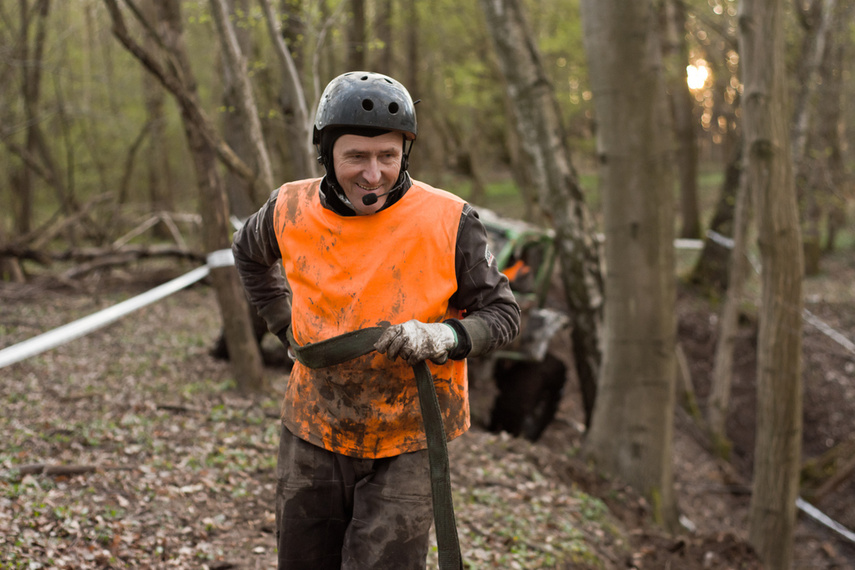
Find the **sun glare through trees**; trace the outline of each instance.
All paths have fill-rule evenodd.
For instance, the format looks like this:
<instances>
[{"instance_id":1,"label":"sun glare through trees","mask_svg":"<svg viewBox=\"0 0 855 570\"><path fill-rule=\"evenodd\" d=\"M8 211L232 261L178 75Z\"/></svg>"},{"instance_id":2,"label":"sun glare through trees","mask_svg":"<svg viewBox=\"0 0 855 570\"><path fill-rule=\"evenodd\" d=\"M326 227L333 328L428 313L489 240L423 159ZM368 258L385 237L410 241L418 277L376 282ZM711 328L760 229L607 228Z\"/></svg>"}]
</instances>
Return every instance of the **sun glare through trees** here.
<instances>
[{"instance_id":1,"label":"sun glare through trees","mask_svg":"<svg viewBox=\"0 0 855 570\"><path fill-rule=\"evenodd\" d=\"M703 60L698 60L695 64L687 66L687 82L690 89L695 90L703 88L710 76L710 71Z\"/></svg>"}]
</instances>

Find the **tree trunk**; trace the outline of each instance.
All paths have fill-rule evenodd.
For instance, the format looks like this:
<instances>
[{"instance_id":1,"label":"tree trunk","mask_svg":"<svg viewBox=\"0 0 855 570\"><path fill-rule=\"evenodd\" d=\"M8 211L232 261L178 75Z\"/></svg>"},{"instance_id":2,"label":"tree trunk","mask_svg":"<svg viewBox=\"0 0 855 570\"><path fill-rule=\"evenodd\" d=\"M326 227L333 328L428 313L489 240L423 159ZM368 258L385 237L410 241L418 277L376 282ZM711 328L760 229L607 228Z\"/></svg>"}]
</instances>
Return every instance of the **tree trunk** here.
<instances>
[{"instance_id":1,"label":"tree trunk","mask_svg":"<svg viewBox=\"0 0 855 570\"><path fill-rule=\"evenodd\" d=\"M105 0L112 20L114 33L121 42L151 70L161 71L157 78L179 98L182 118L196 173L203 226L203 240L205 251L212 252L230 248L230 236L228 207L224 186L218 171L217 155L223 156L211 143L213 136L210 124L201 120L195 81L187 57L181 21L180 5L169 0L158 0L156 4L160 20L164 25L164 33L160 40L173 59L175 75L168 76L163 73L163 66L156 65L156 59L131 39L115 0ZM226 339L238 387L244 391L259 390L263 382L263 368L260 352L255 340L244 293L234 266L212 267L211 274L225 328Z\"/></svg>"},{"instance_id":2,"label":"tree trunk","mask_svg":"<svg viewBox=\"0 0 855 570\"><path fill-rule=\"evenodd\" d=\"M838 3L838 12L835 18L831 41L823 70L823 88L819 93L818 116L818 143L822 149L827 149L826 166L829 186L824 194L823 207L826 213L827 225L823 248L823 253L829 253L834 250L837 231L843 228L846 222L846 201L844 189L847 185L849 177L847 173L842 150L845 146L846 121L844 120L848 99L843 96L844 61L848 61L846 52L851 50L851 44L844 35L855 12L855 5L844 6Z\"/></svg>"},{"instance_id":3,"label":"tree trunk","mask_svg":"<svg viewBox=\"0 0 855 570\"><path fill-rule=\"evenodd\" d=\"M743 114L746 174L754 199L758 223L758 242L762 258L762 302L758 343L757 384L757 417L753 487L750 510L750 540L770 570L783 570L791 568L802 432L801 331L802 327L802 247L791 160L792 154L787 123L787 92L783 30L784 11L781 0L741 0L739 20L741 65L743 76Z\"/></svg>"},{"instance_id":4,"label":"tree trunk","mask_svg":"<svg viewBox=\"0 0 855 570\"><path fill-rule=\"evenodd\" d=\"M150 128L148 135L148 146L146 150L148 196L152 211L174 211L174 202L172 188L172 177L169 159L168 144L166 134L166 117L164 112L165 94L163 87L150 73L143 72L142 83L142 88L147 118ZM155 21L153 6L146 2L145 7L147 17L151 14L151 19ZM145 47L149 50L155 49L151 38L147 38ZM159 232L162 238L166 236L166 231L161 226L157 226Z\"/></svg>"},{"instance_id":5,"label":"tree trunk","mask_svg":"<svg viewBox=\"0 0 855 570\"><path fill-rule=\"evenodd\" d=\"M814 114L816 94L819 86L817 79L826 53L826 45L832 25L832 19L836 9L837 0L814 0L818 7L821 3L819 25L814 29L806 29L808 49L801 63L802 67L800 84L801 88L797 97L792 126L792 158L797 182L802 174L802 163L804 162L811 121Z\"/></svg>"},{"instance_id":6,"label":"tree trunk","mask_svg":"<svg viewBox=\"0 0 855 570\"><path fill-rule=\"evenodd\" d=\"M308 27L303 16L304 0L281 0L279 6L281 17L276 23L281 23L282 30L279 34L284 40L298 73L302 73L304 65L304 54ZM273 12L272 5L270 11L266 8L271 3L267 0L262 0L261 5L266 17Z\"/></svg>"},{"instance_id":7,"label":"tree trunk","mask_svg":"<svg viewBox=\"0 0 855 570\"><path fill-rule=\"evenodd\" d=\"M226 142L238 156L254 169L258 169L258 164L251 139L248 119L245 116L246 105L242 93L241 82L238 78L240 64L234 64L234 59L224 53L221 59L222 93L222 110L221 115L223 136ZM231 213L240 219L244 219L257 210L259 206L269 193L270 189L265 190L260 183L256 193L255 185L232 172L225 172L226 190ZM250 38L247 26L231 26L241 53L246 53L249 49ZM226 0L228 4L227 10L230 18L236 18L247 13L249 0ZM222 52L226 52L228 40L222 37L228 34L219 23L222 18L216 17L218 33L221 37ZM220 12L212 6L212 13Z\"/></svg>"},{"instance_id":8,"label":"tree trunk","mask_svg":"<svg viewBox=\"0 0 855 570\"><path fill-rule=\"evenodd\" d=\"M715 210L709 225L710 231L725 237L733 237L735 233L735 207L743 174L742 141L739 137L733 147L731 156L726 166L724 178ZM690 280L692 284L704 289L711 289L717 294L726 290L728 283L728 265L731 253L731 249L723 245L715 239L708 237L704 242L703 248L693 268Z\"/></svg>"},{"instance_id":9,"label":"tree trunk","mask_svg":"<svg viewBox=\"0 0 855 570\"><path fill-rule=\"evenodd\" d=\"M743 291L748 265L746 242L750 217L750 193L744 177L738 191L733 222L734 229L733 246L729 257L730 261L727 292L719 321L718 334L710 392L707 408L707 419L714 446L718 455L727 460L730 452L730 443L726 433L726 425L732 381L733 354L738 328L739 305L742 301Z\"/></svg>"},{"instance_id":10,"label":"tree trunk","mask_svg":"<svg viewBox=\"0 0 855 570\"><path fill-rule=\"evenodd\" d=\"M536 196L534 196L534 184L529 163L524 151L519 134L514 126L516 119L512 124L506 127L506 144L511 164L512 175L515 183L520 192L523 202L523 209L522 218L532 224L535 220L535 210ZM506 98L505 110L508 117L514 117L515 111L508 97Z\"/></svg>"},{"instance_id":11,"label":"tree trunk","mask_svg":"<svg viewBox=\"0 0 855 570\"><path fill-rule=\"evenodd\" d=\"M21 36L20 40L21 60L28 64L21 66L21 92L25 114L26 134L26 142L22 152L24 160L24 168L19 179L18 196L20 208L15 230L20 233L26 233L32 228L34 185L32 167L38 160L42 176L53 188L63 213L68 214L74 209L75 204L66 186L64 178L52 155L41 127L42 121L38 108L41 97L41 85L46 27L50 4L49 0L38 0L32 8L28 7L26 1L22 0L20 8L21 12ZM29 29L34 15L36 25L35 36L30 46Z\"/></svg>"},{"instance_id":12,"label":"tree trunk","mask_svg":"<svg viewBox=\"0 0 855 570\"><path fill-rule=\"evenodd\" d=\"M481 0L481 5L506 83L508 95L516 111L514 115L522 149L526 153L541 209L555 230L563 284L572 326L573 356L582 393L587 425L591 422L601 363L600 343L602 323L601 313L603 292L598 248L591 219L566 146L560 111L518 0Z\"/></svg>"},{"instance_id":13,"label":"tree trunk","mask_svg":"<svg viewBox=\"0 0 855 570\"><path fill-rule=\"evenodd\" d=\"M308 107L305 94L297 67L289 49L284 42L279 24L279 20L275 14L269 0L260 0L265 16L269 33L281 66L288 97L291 103L296 142L294 146L297 156L294 161L296 178L307 178L317 174L317 162L311 139L312 119L309 115Z\"/></svg>"},{"instance_id":14,"label":"tree trunk","mask_svg":"<svg viewBox=\"0 0 855 570\"><path fill-rule=\"evenodd\" d=\"M663 53L666 63L667 87L670 101L676 141L675 160L679 177L679 186L681 221L681 229L680 234L681 238L696 239L701 237L701 227L698 200L698 159L697 122L694 116L695 103L687 82L686 67L689 61L689 54L686 38L686 10L682 0L664 0L664 30Z\"/></svg>"},{"instance_id":15,"label":"tree trunk","mask_svg":"<svg viewBox=\"0 0 855 570\"><path fill-rule=\"evenodd\" d=\"M388 75L393 75L393 0L380 0L378 3L375 28L378 40L381 45L373 67L375 71Z\"/></svg>"},{"instance_id":16,"label":"tree trunk","mask_svg":"<svg viewBox=\"0 0 855 570\"><path fill-rule=\"evenodd\" d=\"M420 75L422 70L419 64L421 59L419 47L421 26L421 22L419 16L419 9L420 3L414 2L406 2L406 15L405 20L407 23L406 35L407 39L405 48L406 52L406 61L405 65L406 73L406 84L409 92L413 95L414 99L420 99L421 87Z\"/></svg>"},{"instance_id":17,"label":"tree trunk","mask_svg":"<svg viewBox=\"0 0 855 570\"><path fill-rule=\"evenodd\" d=\"M259 173L255 183L261 187L254 195L267 196L274 188L272 167L263 134L255 97L249 77L245 58L229 16L229 11L225 0L210 0L211 9L220 37L223 54L237 93L237 98L241 111L245 133Z\"/></svg>"},{"instance_id":18,"label":"tree trunk","mask_svg":"<svg viewBox=\"0 0 855 570\"><path fill-rule=\"evenodd\" d=\"M31 131L38 127L38 121L32 116L38 100L39 92L38 88L41 70L41 65L37 64L31 67L26 65L20 66L21 76L21 95L24 102L25 124L29 125L27 132L25 149L28 156L35 156L35 139ZM15 177L18 208L15 217L15 231L20 234L28 233L32 228L33 204L33 177L25 161L19 175ZM29 8L23 0L20 7L20 36L19 40L20 61L30 61L29 35L31 15ZM43 6L48 6L46 1Z\"/></svg>"},{"instance_id":19,"label":"tree trunk","mask_svg":"<svg viewBox=\"0 0 855 570\"><path fill-rule=\"evenodd\" d=\"M366 23L365 0L349 0L351 16L351 20L348 23L346 34L348 42L347 53L347 60L348 70L365 70L366 64L366 52L367 48L366 35Z\"/></svg>"},{"instance_id":20,"label":"tree trunk","mask_svg":"<svg viewBox=\"0 0 855 570\"><path fill-rule=\"evenodd\" d=\"M655 10L652 1L582 0L582 19L597 128L597 143L603 192L606 266L605 285L605 333L602 371L591 428L584 449L603 471L620 477L649 499L655 520L667 528L676 528L677 516L672 477L673 417L675 402L676 350L674 222L672 165L673 153L668 115Z\"/></svg>"},{"instance_id":21,"label":"tree trunk","mask_svg":"<svg viewBox=\"0 0 855 570\"><path fill-rule=\"evenodd\" d=\"M801 62L800 87L796 100L792 131L792 162L795 175L796 190L803 204L802 217L804 221L802 233L806 275L818 275L821 255L820 238L820 206L817 185L812 183L811 174L815 171L813 162L807 152L813 118L816 114L816 103L819 86L818 78L827 52L825 48L828 41L837 0L814 0L812 12L818 15L818 25L805 26L807 48ZM806 18L803 22L813 21Z\"/></svg>"}]
</instances>

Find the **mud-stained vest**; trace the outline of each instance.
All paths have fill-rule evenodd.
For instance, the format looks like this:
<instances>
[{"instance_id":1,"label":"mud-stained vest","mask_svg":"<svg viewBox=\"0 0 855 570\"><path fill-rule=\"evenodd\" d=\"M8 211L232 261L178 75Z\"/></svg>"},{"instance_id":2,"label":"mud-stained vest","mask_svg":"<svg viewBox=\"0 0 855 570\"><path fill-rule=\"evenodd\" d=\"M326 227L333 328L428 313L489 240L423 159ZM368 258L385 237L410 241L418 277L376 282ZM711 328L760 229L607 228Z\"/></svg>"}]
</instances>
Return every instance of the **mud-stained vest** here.
<instances>
[{"instance_id":1,"label":"mud-stained vest","mask_svg":"<svg viewBox=\"0 0 855 570\"><path fill-rule=\"evenodd\" d=\"M399 324L414 318L429 323L462 316L447 303L457 288L455 265L456 238L464 202L454 195L415 181L403 198L390 207L372 215L343 217L323 207L318 196L319 179L290 183L280 187L274 215L274 224L286 277L292 292L292 330L298 345L320 341L361 328ZM282 408L283 420L287 428L298 437L332 451L354 457L379 458L427 448L412 367L399 360L391 361L384 355L375 352L336 366L313 370L296 363L290 376ZM429 362L444 418L444 425L449 441L465 432L470 426L466 362L450 361L440 366Z\"/></svg>"}]
</instances>

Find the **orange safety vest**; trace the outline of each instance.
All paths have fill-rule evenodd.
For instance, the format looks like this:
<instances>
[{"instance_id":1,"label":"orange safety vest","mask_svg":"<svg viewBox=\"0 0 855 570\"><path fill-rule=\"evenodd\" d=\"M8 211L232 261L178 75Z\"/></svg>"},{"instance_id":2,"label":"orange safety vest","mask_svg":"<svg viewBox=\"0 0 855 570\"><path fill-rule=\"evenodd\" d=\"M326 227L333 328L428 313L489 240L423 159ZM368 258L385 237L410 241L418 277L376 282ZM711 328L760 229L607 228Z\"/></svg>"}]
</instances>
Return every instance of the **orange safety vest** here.
<instances>
[{"instance_id":1,"label":"orange safety vest","mask_svg":"<svg viewBox=\"0 0 855 570\"><path fill-rule=\"evenodd\" d=\"M341 216L322 206L318 195L319 178L286 184L280 188L273 220L286 277L292 293L292 332L298 345L312 343L366 327L395 325L414 319L430 323L461 317L461 312L450 307L448 301L457 289L455 266L456 237L464 202L454 195L415 181L402 199L385 210L366 216ZM282 408L284 425L295 435L325 449L353 457L379 458L427 448L419 406L417 388L412 368L403 360L390 361L385 355L374 352L343 364L312 370L296 362L291 373ZM470 426L467 377L465 361L449 361L442 365L430 364L449 440L463 434Z\"/></svg>"}]
</instances>

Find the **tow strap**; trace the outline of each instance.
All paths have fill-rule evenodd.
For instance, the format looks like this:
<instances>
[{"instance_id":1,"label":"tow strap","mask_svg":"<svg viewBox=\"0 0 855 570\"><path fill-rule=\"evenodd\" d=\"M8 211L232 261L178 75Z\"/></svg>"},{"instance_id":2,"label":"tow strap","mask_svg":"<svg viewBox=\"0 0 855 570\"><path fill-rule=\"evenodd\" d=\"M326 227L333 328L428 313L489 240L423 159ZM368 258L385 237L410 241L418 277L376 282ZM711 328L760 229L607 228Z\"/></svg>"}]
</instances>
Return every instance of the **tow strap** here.
<instances>
[{"instance_id":1,"label":"tow strap","mask_svg":"<svg viewBox=\"0 0 855 570\"><path fill-rule=\"evenodd\" d=\"M463 566L455 520L452 497L446 435L432 375L426 362L422 361L413 366L419 396L420 408L427 440L435 530L437 539L439 566L440 570L462 570ZM343 334L326 340L299 346L294 339L290 326L286 334L297 361L310 368L315 369L340 364L374 351L374 345L383 331L384 327L371 327Z\"/></svg>"}]
</instances>

